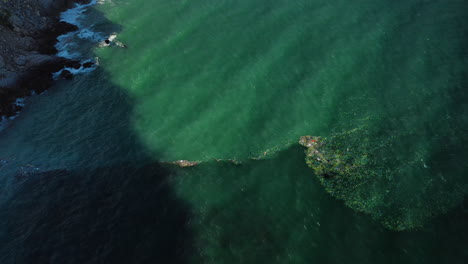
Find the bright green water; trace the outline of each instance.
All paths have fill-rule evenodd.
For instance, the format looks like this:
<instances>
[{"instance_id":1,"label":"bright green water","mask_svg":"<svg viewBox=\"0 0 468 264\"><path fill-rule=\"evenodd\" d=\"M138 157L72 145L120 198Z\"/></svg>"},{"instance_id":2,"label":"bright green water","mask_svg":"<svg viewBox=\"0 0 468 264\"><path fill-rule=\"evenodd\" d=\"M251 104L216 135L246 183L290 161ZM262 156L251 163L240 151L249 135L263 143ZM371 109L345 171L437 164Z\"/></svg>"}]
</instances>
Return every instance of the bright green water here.
<instances>
[{"instance_id":1,"label":"bright green water","mask_svg":"<svg viewBox=\"0 0 468 264\"><path fill-rule=\"evenodd\" d=\"M141 163L146 155L157 162L181 159L206 161L200 167L185 169L171 168L175 175L169 179L178 197L190 206L192 217L189 224L193 237L195 253L187 253L192 263L465 263L467 240L466 213L460 206L466 192L468 107L466 103L468 27L466 20L468 2L462 0L440 1L413 0L409 1L369 0L347 1L303 0L299 1L233 0L166 1L160 0L117 0L97 7L113 23L123 25L118 39L127 45L129 49L97 48L102 69L37 99L26 108L24 114L0 141L1 154L21 161L45 164L49 167L88 167L111 166L122 162ZM363 126L372 127L363 139L363 143L383 147L371 157L398 172L393 178L389 201L404 208L402 215L416 208L435 207L437 215L446 211L436 202L442 197L449 197L449 207L457 210L431 221L421 231L395 232L387 230L367 215L355 212L327 194L305 163L303 151L296 143L300 136L309 134L325 136ZM213 160L234 158L243 161L241 167ZM387 185L381 183L372 190L385 193ZM352 142L359 147L359 134ZM250 160L266 153L267 158Z\"/></svg>"},{"instance_id":2,"label":"bright green water","mask_svg":"<svg viewBox=\"0 0 468 264\"><path fill-rule=\"evenodd\" d=\"M352 147L368 144L382 147L369 155L380 164L393 170L384 180L369 185L371 196L361 198L376 205L371 214L375 217L391 215L404 223L401 227L418 225L432 215L443 213L461 202L467 190L466 135L468 122L466 65L467 53L466 1L323 1L319 0L299 1L153 1L129 1L106 12L108 19L125 27L119 39L129 46L128 50L102 50L98 52L113 80L135 100L131 122L139 139L160 160L186 159L207 161L216 158L233 158L242 160L287 149L301 136L308 134L324 136L362 126L369 127L371 132L358 134L353 138ZM296 263L312 252L305 253L300 245L314 245L309 239L318 235L306 229L316 220L306 219L313 210L308 206L291 211L300 199L290 195L298 191L295 185L302 170L285 165L292 161L288 155L262 167L252 162L252 169L236 168L217 170L206 164L200 176L187 175L176 181L179 193L200 212L200 248L212 263L219 263L233 258L235 263L252 261L253 255L260 262L286 263L289 255ZM274 257L270 253L252 253L253 248L265 246L271 249L279 240L285 253ZM260 231L261 226L270 225L269 221L281 223L272 225L272 230ZM252 201L242 195L243 189L251 191ZM222 215L206 221L206 215L218 214L219 209ZM301 199L314 199L316 194L310 193ZM251 220L256 211L260 212L259 219ZM291 219L280 219L282 215L290 215Z\"/></svg>"},{"instance_id":3,"label":"bright green water","mask_svg":"<svg viewBox=\"0 0 468 264\"><path fill-rule=\"evenodd\" d=\"M105 67L111 74L115 82L135 98L134 126L144 144L166 160L180 159L203 160L213 158L244 158L270 149L283 148L292 140L306 134L325 135L333 128L339 128L342 122L371 116L397 118L396 130L422 130L428 120L454 118L449 110L451 89L458 85L465 63L465 30L459 27L464 25L464 1L360 1L356 2L340 1L204 1L142 1L122 2L122 8L113 8L106 12L111 21L125 26L119 39L129 46L128 50L106 50L98 53L105 58ZM409 147L418 150L427 148L427 138L433 136L421 131L420 139Z\"/></svg>"}]
</instances>

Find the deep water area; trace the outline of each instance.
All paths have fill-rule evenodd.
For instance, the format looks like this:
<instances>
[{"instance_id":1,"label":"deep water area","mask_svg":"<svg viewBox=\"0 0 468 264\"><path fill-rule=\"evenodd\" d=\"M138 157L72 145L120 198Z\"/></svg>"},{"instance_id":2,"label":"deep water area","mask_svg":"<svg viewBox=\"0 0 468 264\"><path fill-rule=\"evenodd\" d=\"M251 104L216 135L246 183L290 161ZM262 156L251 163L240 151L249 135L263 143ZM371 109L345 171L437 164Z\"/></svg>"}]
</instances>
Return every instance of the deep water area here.
<instances>
[{"instance_id":1,"label":"deep water area","mask_svg":"<svg viewBox=\"0 0 468 264\"><path fill-rule=\"evenodd\" d=\"M370 0L346 1L304 0L292 1L210 0L188 1L140 0L100 1L76 15L81 30L63 40L63 53L96 62L97 67L70 80L60 80L46 93L26 99L23 111L0 134L0 263L388 263L466 263L468 259L468 205L465 198L468 188L468 103L468 20L468 2L461 0L439 1L414 0L408 1ZM304 150L297 142L304 135L322 136L334 144L330 148L340 153L356 153L363 166L345 188L337 181L325 181L307 165ZM197 161L199 165L182 169L169 163L177 160ZM107 46L101 43L109 35L118 43ZM391 218L397 225L385 224Z\"/></svg>"}]
</instances>

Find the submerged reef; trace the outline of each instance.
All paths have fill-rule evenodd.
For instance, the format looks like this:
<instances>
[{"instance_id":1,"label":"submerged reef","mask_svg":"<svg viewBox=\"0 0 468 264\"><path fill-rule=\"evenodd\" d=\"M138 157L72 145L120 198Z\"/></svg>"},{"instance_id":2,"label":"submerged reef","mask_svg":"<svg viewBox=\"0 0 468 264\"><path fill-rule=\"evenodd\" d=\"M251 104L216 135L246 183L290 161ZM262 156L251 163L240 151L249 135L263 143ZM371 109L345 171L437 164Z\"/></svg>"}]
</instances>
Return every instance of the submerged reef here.
<instances>
[{"instance_id":1,"label":"submerged reef","mask_svg":"<svg viewBox=\"0 0 468 264\"><path fill-rule=\"evenodd\" d=\"M371 130L367 125L349 130L335 133L327 137L305 136L300 138L299 143L306 148L306 162L313 170L326 191L334 197L344 201L347 206L357 211L367 213L386 227L393 230L404 230L419 229L432 218L447 211L460 203L465 195L466 185L456 177L445 177L434 168L431 168L421 160L415 158L411 159L405 156L405 143L398 144L402 135L378 136L382 131Z\"/></svg>"}]
</instances>

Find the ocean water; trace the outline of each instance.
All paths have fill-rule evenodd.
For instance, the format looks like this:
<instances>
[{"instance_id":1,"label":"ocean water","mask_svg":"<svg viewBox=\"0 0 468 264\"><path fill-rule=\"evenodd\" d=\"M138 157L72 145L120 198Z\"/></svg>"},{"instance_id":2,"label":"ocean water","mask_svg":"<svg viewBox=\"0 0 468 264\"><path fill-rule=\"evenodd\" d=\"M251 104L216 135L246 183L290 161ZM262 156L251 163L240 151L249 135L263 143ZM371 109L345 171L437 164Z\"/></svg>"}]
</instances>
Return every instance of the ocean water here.
<instances>
[{"instance_id":1,"label":"ocean water","mask_svg":"<svg viewBox=\"0 0 468 264\"><path fill-rule=\"evenodd\" d=\"M439 1L412 0L408 1L371 0L347 1L302 0L296 1L202 0L196 1L115 0L102 1L67 18L80 25L80 31L65 37L61 55L94 61L100 65L94 70L78 75L71 81L60 81L46 93L26 99L24 111L0 134L0 263L430 263L465 263L468 259L468 216L464 199L468 189L468 137L467 72L468 22L468 2L461 0ZM368 155L382 167L393 171L372 185L370 200L385 195L381 203L392 205L392 214L377 210L365 213L354 211L348 201L338 200L325 191L311 168L306 167L304 151L296 142L303 135L329 136L353 131L350 147L372 146L376 150ZM412 222L423 209L432 212L416 227L398 231L388 229L379 221L382 215ZM181 159L201 162L197 167L180 168L166 163ZM106 47L99 43L112 34L125 48L114 45Z\"/></svg>"}]
</instances>

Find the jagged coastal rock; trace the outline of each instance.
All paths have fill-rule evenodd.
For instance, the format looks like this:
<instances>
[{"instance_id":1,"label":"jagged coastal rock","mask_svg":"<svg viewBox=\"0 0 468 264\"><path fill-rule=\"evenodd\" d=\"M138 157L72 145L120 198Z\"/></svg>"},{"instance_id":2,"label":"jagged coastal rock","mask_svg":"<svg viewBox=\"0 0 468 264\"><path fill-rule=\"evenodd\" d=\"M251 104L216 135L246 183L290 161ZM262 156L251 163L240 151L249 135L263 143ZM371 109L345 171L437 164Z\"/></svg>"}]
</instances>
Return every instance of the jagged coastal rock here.
<instances>
[{"instance_id":1,"label":"jagged coastal rock","mask_svg":"<svg viewBox=\"0 0 468 264\"><path fill-rule=\"evenodd\" d=\"M59 70L65 66L72 65L71 61L55 56L56 50L54 46L58 36L70 31L76 30L75 26L60 21L59 14L68 8L72 7L73 3L86 1L58 0L0 0L0 117L7 117L14 116L20 107L15 104L16 99L30 95L32 91L39 93L48 88L53 81L51 73Z\"/></svg>"}]
</instances>

